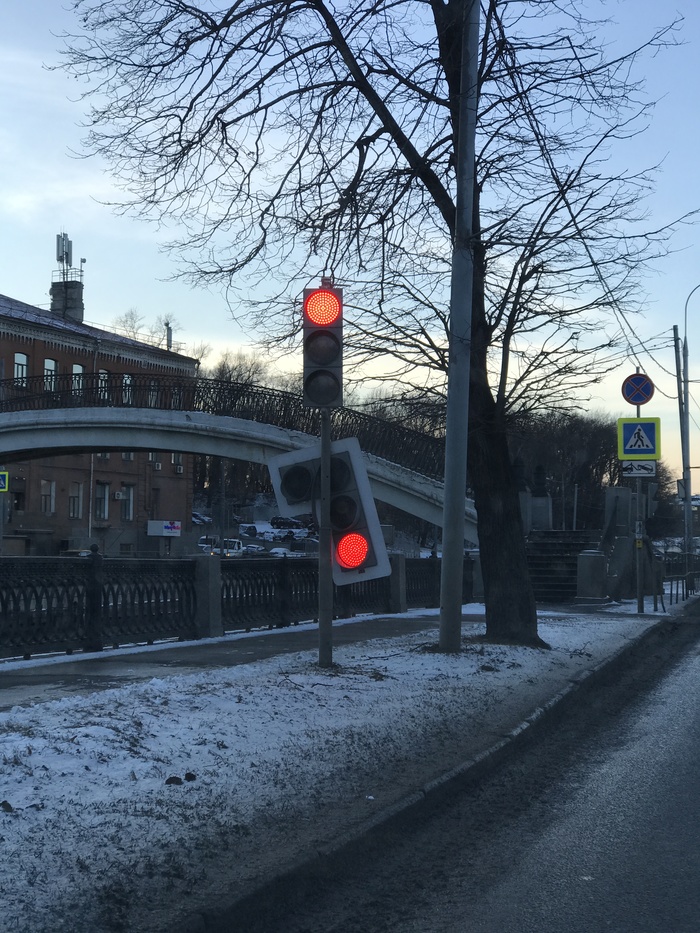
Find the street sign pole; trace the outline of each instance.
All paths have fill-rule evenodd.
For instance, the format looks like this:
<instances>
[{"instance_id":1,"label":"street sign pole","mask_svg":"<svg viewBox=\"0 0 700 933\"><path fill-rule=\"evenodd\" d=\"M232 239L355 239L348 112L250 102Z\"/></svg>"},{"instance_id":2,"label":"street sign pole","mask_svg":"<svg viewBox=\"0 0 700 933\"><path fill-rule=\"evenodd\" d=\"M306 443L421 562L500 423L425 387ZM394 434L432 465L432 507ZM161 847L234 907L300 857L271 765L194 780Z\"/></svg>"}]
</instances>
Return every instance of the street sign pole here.
<instances>
[{"instance_id":1,"label":"street sign pole","mask_svg":"<svg viewBox=\"0 0 700 933\"><path fill-rule=\"evenodd\" d=\"M632 471L636 478L635 561L636 578L637 612L641 614L644 610L644 574L643 551L644 529L642 501L641 467L660 458L660 420L656 419L641 420L640 407L651 399L654 393L654 386L652 380L640 371L638 366L636 373L626 378L622 385L622 394L626 401L636 406L636 419L620 419L618 423L618 454L623 463L629 463L633 468L638 461L640 469Z\"/></svg>"},{"instance_id":2,"label":"street sign pole","mask_svg":"<svg viewBox=\"0 0 700 933\"><path fill-rule=\"evenodd\" d=\"M644 613L644 597L642 551L643 538L642 531L641 486L641 478L637 476L636 483L636 517L635 540L636 575L637 597L637 613ZM640 418L640 406L638 403L636 407L637 418Z\"/></svg>"}]
</instances>

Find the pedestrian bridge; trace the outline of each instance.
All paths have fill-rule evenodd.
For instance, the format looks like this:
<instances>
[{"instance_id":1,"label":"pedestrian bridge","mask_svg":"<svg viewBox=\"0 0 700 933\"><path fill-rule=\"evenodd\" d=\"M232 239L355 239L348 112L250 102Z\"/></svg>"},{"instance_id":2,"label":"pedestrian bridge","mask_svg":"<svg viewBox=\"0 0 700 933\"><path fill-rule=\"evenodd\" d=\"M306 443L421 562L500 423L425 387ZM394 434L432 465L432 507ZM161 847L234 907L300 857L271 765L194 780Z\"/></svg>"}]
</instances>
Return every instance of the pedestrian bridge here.
<instances>
[{"instance_id":1,"label":"pedestrian bridge","mask_svg":"<svg viewBox=\"0 0 700 933\"><path fill-rule=\"evenodd\" d=\"M276 454L318 444L318 414L302 405L300 396L261 387L200 378L187 380L138 374L82 375L78 380L71 375L0 381L0 463L81 451L163 450L202 454L265 463ZM356 435L363 451L375 498L438 525L442 524L444 441L347 408L332 411L331 430L333 440ZM477 542L476 516L471 502L465 499L465 540Z\"/></svg>"}]
</instances>

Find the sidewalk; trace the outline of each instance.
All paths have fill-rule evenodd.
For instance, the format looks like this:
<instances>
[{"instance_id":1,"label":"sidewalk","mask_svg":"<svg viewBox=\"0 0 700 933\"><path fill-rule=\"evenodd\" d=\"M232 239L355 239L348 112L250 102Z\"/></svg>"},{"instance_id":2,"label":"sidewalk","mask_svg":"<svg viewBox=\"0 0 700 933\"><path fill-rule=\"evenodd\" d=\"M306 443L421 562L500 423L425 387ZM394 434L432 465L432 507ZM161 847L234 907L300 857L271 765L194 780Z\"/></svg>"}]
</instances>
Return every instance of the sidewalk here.
<instances>
[{"instance_id":1,"label":"sidewalk","mask_svg":"<svg viewBox=\"0 0 700 933\"><path fill-rule=\"evenodd\" d=\"M215 928L212 908L248 895L277 874L334 849L466 775L479 772L511 753L581 688L620 669L629 649L685 615L684 608L638 616L626 605L586 614L571 607L540 611L540 631L551 651L488 644L481 640L483 606L466 606L461 655L435 654L438 612L422 611L399 617L364 618L334 624L334 669L324 672L316 666L318 628L310 625L165 648L125 649L94 656L0 665L0 703L36 701L0 714L0 833L6 858L0 873L6 927L25 933L66 930L71 933L201 931Z\"/></svg>"}]
</instances>

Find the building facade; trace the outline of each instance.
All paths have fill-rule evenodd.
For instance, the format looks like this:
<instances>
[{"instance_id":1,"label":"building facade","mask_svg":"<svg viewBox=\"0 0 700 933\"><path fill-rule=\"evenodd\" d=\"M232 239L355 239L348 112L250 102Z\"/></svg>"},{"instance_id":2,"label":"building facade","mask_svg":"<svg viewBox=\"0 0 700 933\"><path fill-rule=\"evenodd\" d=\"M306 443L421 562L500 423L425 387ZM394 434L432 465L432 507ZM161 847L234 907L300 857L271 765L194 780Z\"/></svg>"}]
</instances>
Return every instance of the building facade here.
<instances>
[{"instance_id":1,"label":"building facade","mask_svg":"<svg viewBox=\"0 0 700 933\"><path fill-rule=\"evenodd\" d=\"M0 519L2 555L49 555L85 549L95 542L105 556L174 555L191 552L199 532L192 527L192 456L178 451L124 451L116 452L79 452L0 464L8 473L8 491L0 494ZM117 381L128 392L132 376L151 375L186 381L197 376L198 360L172 350L169 335L163 348L84 323L82 271L62 269L51 288L51 310L43 310L0 295L0 382L16 391L31 380L49 392L58 378L68 375L77 388L88 374L107 385Z\"/></svg>"}]
</instances>

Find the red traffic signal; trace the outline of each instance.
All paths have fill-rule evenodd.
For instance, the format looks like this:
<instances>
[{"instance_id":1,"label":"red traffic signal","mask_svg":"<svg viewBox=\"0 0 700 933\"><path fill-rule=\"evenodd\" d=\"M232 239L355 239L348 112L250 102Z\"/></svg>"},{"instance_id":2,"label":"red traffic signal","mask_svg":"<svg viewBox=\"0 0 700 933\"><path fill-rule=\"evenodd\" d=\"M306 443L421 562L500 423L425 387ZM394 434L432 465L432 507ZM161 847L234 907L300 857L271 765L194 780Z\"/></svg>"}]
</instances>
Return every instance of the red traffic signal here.
<instances>
[{"instance_id":1,"label":"red traffic signal","mask_svg":"<svg viewBox=\"0 0 700 933\"><path fill-rule=\"evenodd\" d=\"M331 482L330 513L333 579L337 586L390 575L391 569L381 528L365 465L357 438L349 438L331 444Z\"/></svg>"},{"instance_id":2,"label":"red traffic signal","mask_svg":"<svg viewBox=\"0 0 700 933\"><path fill-rule=\"evenodd\" d=\"M304 295L304 314L309 323L315 326L327 327L336 323L342 314L342 299L340 291L326 287L316 289L306 289Z\"/></svg>"},{"instance_id":3,"label":"red traffic signal","mask_svg":"<svg viewBox=\"0 0 700 933\"><path fill-rule=\"evenodd\" d=\"M344 570L354 570L360 567L366 561L369 551L370 545L366 536L358 532L351 532L341 536L338 541L335 547L335 559L339 565Z\"/></svg>"},{"instance_id":4,"label":"red traffic signal","mask_svg":"<svg viewBox=\"0 0 700 933\"><path fill-rule=\"evenodd\" d=\"M303 382L303 402L306 407L319 408L327 407L334 408L342 406L343 311L342 290L324 284L321 288L305 290L303 300L303 355L304 359Z\"/></svg>"},{"instance_id":5,"label":"red traffic signal","mask_svg":"<svg viewBox=\"0 0 700 933\"><path fill-rule=\"evenodd\" d=\"M330 515L332 550L332 573L336 586L390 575L391 568L368 477L358 440L354 437L331 443L330 480ZM320 445L313 446L280 455L268 461L268 467L280 514L290 516L312 511L318 517L320 494Z\"/></svg>"}]
</instances>

